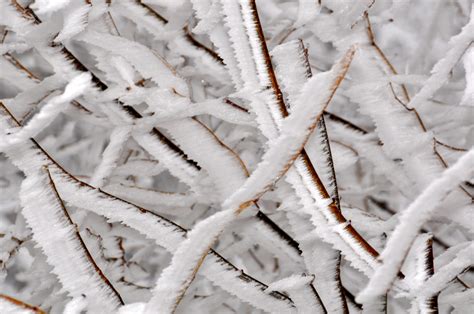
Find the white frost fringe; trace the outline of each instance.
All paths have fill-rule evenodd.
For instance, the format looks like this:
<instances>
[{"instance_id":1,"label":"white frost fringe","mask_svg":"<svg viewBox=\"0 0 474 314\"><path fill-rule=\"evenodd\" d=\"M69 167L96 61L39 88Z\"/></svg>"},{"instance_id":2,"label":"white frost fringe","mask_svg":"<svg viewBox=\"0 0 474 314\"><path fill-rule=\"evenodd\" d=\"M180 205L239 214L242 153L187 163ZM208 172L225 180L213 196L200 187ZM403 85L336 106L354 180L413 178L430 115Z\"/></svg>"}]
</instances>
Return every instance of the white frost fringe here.
<instances>
[{"instance_id":1,"label":"white frost fringe","mask_svg":"<svg viewBox=\"0 0 474 314\"><path fill-rule=\"evenodd\" d=\"M93 176L91 180L91 185L99 188L103 186L107 178L112 172L117 165L119 159L125 143L130 136L131 127L125 126L123 127L116 127L112 132L110 136L110 140L109 144L105 150L104 150L102 158L100 163L95 171Z\"/></svg>"},{"instance_id":2,"label":"white frost fringe","mask_svg":"<svg viewBox=\"0 0 474 314\"><path fill-rule=\"evenodd\" d=\"M443 172L442 176L431 183L413 203L404 211L400 217L400 222L393 232L387 243L386 247L379 257L382 263L376 270L365 289L358 295L357 300L360 302L364 302L370 299L386 293L395 279L407 253L421 227L429 218L440 202L461 182L471 178L474 173L474 148L466 153L453 165Z\"/></svg>"},{"instance_id":3,"label":"white frost fringe","mask_svg":"<svg viewBox=\"0 0 474 314\"><path fill-rule=\"evenodd\" d=\"M36 135L49 125L57 116L59 114L66 109L65 103L66 104L85 93L92 88L91 83L91 77L90 73L82 73L73 78L61 95L54 97L42 108L40 112L33 117L24 127L18 129L18 131L5 137L5 142L0 144L0 150L2 146L9 146L18 144L27 139Z\"/></svg>"},{"instance_id":4,"label":"white frost fringe","mask_svg":"<svg viewBox=\"0 0 474 314\"><path fill-rule=\"evenodd\" d=\"M314 276L296 275L292 275L271 284L267 289L269 291L275 290L278 291L286 291L292 299L298 309L298 313L325 313L325 309L322 307L321 302L319 298L311 286L312 281L314 280Z\"/></svg>"},{"instance_id":5,"label":"white frost fringe","mask_svg":"<svg viewBox=\"0 0 474 314\"><path fill-rule=\"evenodd\" d=\"M165 311L173 311L177 305L184 292L191 282L204 257L218 236L227 225L235 219L240 212L250 205L253 200L258 198L286 172L309 137L324 109L331 98L343 73L347 70L348 63L355 50L351 50L343 59L343 61L336 63L332 70L315 76L306 83L295 107L293 114L287 117L282 123L280 136L274 140L270 140L269 148L265 153L256 169L238 190L226 199L221 205L225 210L199 222L189 234L188 239L182 244L174 255L171 263L163 272L158 280L154 293L147 306L147 313L151 313L159 308ZM306 100L313 90L321 91L316 97L314 106L305 106Z\"/></svg>"},{"instance_id":6,"label":"white frost fringe","mask_svg":"<svg viewBox=\"0 0 474 314\"><path fill-rule=\"evenodd\" d=\"M44 169L36 174L31 174L23 181L20 196L23 208L22 212L28 224L33 229L33 238L46 254L48 263L53 266L53 272L58 276L59 280L67 292L75 298L86 294L93 305L102 307L108 311L112 311L118 307L120 303L116 296L104 282L92 265L80 242L74 225L70 223L57 197L52 190L52 184L48 177L48 170Z\"/></svg>"},{"instance_id":7,"label":"white frost fringe","mask_svg":"<svg viewBox=\"0 0 474 314\"><path fill-rule=\"evenodd\" d=\"M407 106L410 108L418 108L423 101L424 103L428 99L433 96L436 91L448 80L449 74L452 70L454 66L472 43L474 39L474 5L472 5L470 20L463 28L459 34L451 38L449 43L451 47L444 58L438 61L432 70L432 74L428 80L425 83L423 87L410 102Z\"/></svg>"},{"instance_id":8,"label":"white frost fringe","mask_svg":"<svg viewBox=\"0 0 474 314\"><path fill-rule=\"evenodd\" d=\"M185 239L187 233L182 229L157 215L150 212L145 212L140 208L103 193L96 189L74 182L56 167L52 166L51 174L59 192L66 201L78 207L83 208L105 217L111 222L119 222L135 229L149 238L155 240L157 244L163 247L169 252L174 253ZM202 274L212 282L226 291L238 297L242 300L260 309L265 310L291 312L293 308L288 301L277 299L263 292L264 286L252 280L241 279L242 271L231 267L214 253L209 253L202 267Z\"/></svg>"}]
</instances>

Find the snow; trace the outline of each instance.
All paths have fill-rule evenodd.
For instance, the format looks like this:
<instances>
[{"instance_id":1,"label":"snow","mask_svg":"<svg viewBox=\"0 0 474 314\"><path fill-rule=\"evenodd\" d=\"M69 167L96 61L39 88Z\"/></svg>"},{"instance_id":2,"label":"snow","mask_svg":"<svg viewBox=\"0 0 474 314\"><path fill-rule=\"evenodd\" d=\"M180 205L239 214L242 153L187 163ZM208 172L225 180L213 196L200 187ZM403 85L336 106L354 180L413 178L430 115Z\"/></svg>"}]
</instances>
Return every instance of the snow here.
<instances>
[{"instance_id":1,"label":"snow","mask_svg":"<svg viewBox=\"0 0 474 314\"><path fill-rule=\"evenodd\" d=\"M98 312L141 313L345 313L468 312L472 304L473 205L472 66L473 9L471 1L362 1L350 6L346 0L318 1L202 0L180 1L147 0L99 1L0 1L0 263L0 312L94 313Z\"/></svg>"},{"instance_id":2,"label":"snow","mask_svg":"<svg viewBox=\"0 0 474 314\"><path fill-rule=\"evenodd\" d=\"M406 254L423 223L427 221L440 202L462 181L471 177L474 173L474 148L466 153L452 166L443 172L442 176L434 181L405 209L400 217L400 222L395 229L389 239L385 248L380 257L382 264L376 268L376 270L369 283L362 292L358 296L358 300L367 300L381 294L386 292L397 275Z\"/></svg>"}]
</instances>

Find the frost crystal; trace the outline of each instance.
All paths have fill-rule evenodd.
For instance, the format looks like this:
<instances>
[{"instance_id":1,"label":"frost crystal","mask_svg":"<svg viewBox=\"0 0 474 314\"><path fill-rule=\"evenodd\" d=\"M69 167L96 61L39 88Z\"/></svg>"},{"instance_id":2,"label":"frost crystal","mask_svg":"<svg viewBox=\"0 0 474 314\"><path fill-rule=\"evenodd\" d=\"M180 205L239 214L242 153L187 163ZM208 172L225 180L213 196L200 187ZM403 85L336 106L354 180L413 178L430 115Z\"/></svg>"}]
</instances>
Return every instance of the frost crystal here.
<instances>
[{"instance_id":1,"label":"frost crystal","mask_svg":"<svg viewBox=\"0 0 474 314\"><path fill-rule=\"evenodd\" d=\"M473 308L474 192L474 7L469 0L311 0L112 0L0 0L0 313L367 313L469 313Z\"/></svg>"}]
</instances>

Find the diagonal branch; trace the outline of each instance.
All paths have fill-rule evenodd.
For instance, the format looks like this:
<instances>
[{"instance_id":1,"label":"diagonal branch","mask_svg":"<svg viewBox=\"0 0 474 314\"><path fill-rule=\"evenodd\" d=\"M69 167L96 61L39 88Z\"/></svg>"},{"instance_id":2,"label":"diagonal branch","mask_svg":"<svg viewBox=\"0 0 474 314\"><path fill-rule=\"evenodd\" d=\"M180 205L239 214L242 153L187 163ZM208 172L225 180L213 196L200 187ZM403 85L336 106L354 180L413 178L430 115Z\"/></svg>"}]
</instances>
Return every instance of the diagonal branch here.
<instances>
[{"instance_id":1,"label":"diagonal branch","mask_svg":"<svg viewBox=\"0 0 474 314\"><path fill-rule=\"evenodd\" d=\"M265 62L268 80L272 83L271 85L274 96L277 100L278 110L281 114L280 119L288 115L287 110L282 98L280 97L281 93L280 89L276 80L273 68L264 37L255 2L254 0L246 0L245 2L250 7L250 11L253 17L253 22L255 26L255 30L259 39L260 54ZM315 186L318 192L323 199L328 199L330 196L323 184L320 178L316 172L304 148L301 153L301 161L303 166L304 172L309 174L313 185ZM348 223L344 230L344 231L348 233L363 250L371 257L376 258L378 255L377 251ZM332 202L328 207L330 214L335 221L340 224L345 224L348 222L337 207L336 203ZM340 80L337 84L340 84Z\"/></svg>"},{"instance_id":2,"label":"diagonal branch","mask_svg":"<svg viewBox=\"0 0 474 314\"><path fill-rule=\"evenodd\" d=\"M11 313L16 312L21 312L25 311L38 314L46 314L46 312L42 310L38 307L30 305L22 301L12 297L2 294L0 294L0 307L7 312L9 307L11 309Z\"/></svg>"}]
</instances>

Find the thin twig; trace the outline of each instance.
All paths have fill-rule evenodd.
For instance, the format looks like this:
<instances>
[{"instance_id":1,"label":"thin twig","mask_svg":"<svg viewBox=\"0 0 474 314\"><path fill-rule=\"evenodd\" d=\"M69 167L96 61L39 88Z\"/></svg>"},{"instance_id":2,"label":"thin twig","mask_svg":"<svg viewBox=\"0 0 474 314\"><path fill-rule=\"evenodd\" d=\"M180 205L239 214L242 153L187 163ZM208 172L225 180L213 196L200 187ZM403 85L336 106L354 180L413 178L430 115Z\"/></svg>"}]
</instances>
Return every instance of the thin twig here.
<instances>
[{"instance_id":1,"label":"thin twig","mask_svg":"<svg viewBox=\"0 0 474 314\"><path fill-rule=\"evenodd\" d=\"M368 134L368 131L346 119L336 114L330 112L326 110L325 112L324 110L324 114L329 117L329 119L342 124L354 130L363 134Z\"/></svg>"},{"instance_id":2,"label":"thin twig","mask_svg":"<svg viewBox=\"0 0 474 314\"><path fill-rule=\"evenodd\" d=\"M455 147L442 142L435 138L436 139L434 139L436 143L449 149L455 151L464 152L468 151L467 149L463 148Z\"/></svg>"},{"instance_id":3,"label":"thin twig","mask_svg":"<svg viewBox=\"0 0 474 314\"><path fill-rule=\"evenodd\" d=\"M384 62L389 68L392 74L399 74L395 68L378 45L376 43L374 33L373 33L368 13L366 12L365 16L367 23L367 32L371 45L373 46ZM423 132L427 133L427 129L421 117L416 108L410 108L402 101L398 98L394 90L391 81L389 85L393 95L396 101L403 106L406 110L415 114L417 121ZM437 157L442 165L447 169L447 164L444 160L442 156L434 148L434 153ZM407 90L404 84L401 84L402 89L405 97L407 101L411 101ZM474 196L469 193L466 189L461 186L458 187L472 200ZM437 142L440 142L435 138L433 139Z\"/></svg>"},{"instance_id":4,"label":"thin twig","mask_svg":"<svg viewBox=\"0 0 474 314\"><path fill-rule=\"evenodd\" d=\"M183 29L184 34L184 38L192 45L201 50L205 52L215 60L219 63L223 65L224 63L223 59L214 51L200 42L196 39L194 37L188 27L186 25ZM136 3L143 7L145 9L154 17L164 24L168 24L168 20L161 15L155 10L151 6L144 3L140 0L136 0Z\"/></svg>"},{"instance_id":5,"label":"thin twig","mask_svg":"<svg viewBox=\"0 0 474 314\"><path fill-rule=\"evenodd\" d=\"M29 237L25 239L20 239L16 237L12 236L10 239L16 242L16 245L11 249L7 252L5 252L8 256L4 258L2 258L0 264L0 268L4 269L9 261L18 253L20 248L25 242L29 240ZM5 236L5 234L0 234L0 238Z\"/></svg>"},{"instance_id":6,"label":"thin twig","mask_svg":"<svg viewBox=\"0 0 474 314\"><path fill-rule=\"evenodd\" d=\"M434 266L433 242L432 238L429 238L427 244L427 248L428 252L425 256L425 265L427 274L429 277L425 279L427 279L432 276L433 276L435 271ZM436 294L426 300L429 310L430 311L427 312L436 314L439 312L438 309L438 295Z\"/></svg>"},{"instance_id":7,"label":"thin twig","mask_svg":"<svg viewBox=\"0 0 474 314\"><path fill-rule=\"evenodd\" d=\"M9 62L17 68L26 73L29 78L37 82L41 79L33 73L28 69L15 57L11 54L9 53L5 53L4 56Z\"/></svg>"},{"instance_id":8,"label":"thin twig","mask_svg":"<svg viewBox=\"0 0 474 314\"><path fill-rule=\"evenodd\" d=\"M260 40L260 44L267 68L268 74L273 92L278 104L278 109L283 118L289 115L281 93L273 68L271 60L266 44L258 14L255 0L250 0L249 2L251 6L253 14L253 22L255 23L257 30L257 34ZM331 198L323 184L309 158L304 148L303 148L300 155L302 159L305 169L310 175L313 182L319 191L322 197L327 199ZM378 257L378 252L355 230L351 224L347 224L346 230L361 247L365 251L374 258ZM332 214L338 223L343 224L348 222L337 207L336 203L333 202L328 206ZM338 86L342 82L342 77L337 83Z\"/></svg>"},{"instance_id":9,"label":"thin twig","mask_svg":"<svg viewBox=\"0 0 474 314\"><path fill-rule=\"evenodd\" d=\"M31 305L28 304L15 298L2 294L0 294L0 299L2 299L8 302L13 304L18 307L21 308L25 309L29 311L33 311L34 313L41 314L46 314L46 312L42 310L38 307Z\"/></svg>"},{"instance_id":10,"label":"thin twig","mask_svg":"<svg viewBox=\"0 0 474 314\"><path fill-rule=\"evenodd\" d=\"M403 106L406 110L415 114L418 122L423 131L423 132L427 132L427 130L418 112L415 108L410 108L403 102L399 99L394 90L393 86L391 82L389 82L389 85L393 95L396 101Z\"/></svg>"},{"instance_id":11,"label":"thin twig","mask_svg":"<svg viewBox=\"0 0 474 314\"><path fill-rule=\"evenodd\" d=\"M107 14L115 30L117 35L120 36L121 36L117 26L111 13L110 10L107 10Z\"/></svg>"},{"instance_id":12,"label":"thin twig","mask_svg":"<svg viewBox=\"0 0 474 314\"><path fill-rule=\"evenodd\" d=\"M397 70L395 68L378 45L377 45L370 21L368 12L367 11L363 14L367 22L367 31L370 43L375 49L381 58L388 67L392 73L393 74L398 74ZM408 102L410 99L407 88L404 84L401 84L402 89L405 97Z\"/></svg>"},{"instance_id":13,"label":"thin twig","mask_svg":"<svg viewBox=\"0 0 474 314\"><path fill-rule=\"evenodd\" d=\"M52 178L48 167L46 165L45 170L48 176L49 184L51 188L54 193L55 197L60 205L64 214L70 225L74 227L75 231L76 237L82 248L87 258L92 265L94 269L107 286L111 289L118 299L120 304L124 305L124 302L118 291L115 288L97 264L94 259L92 255L88 249L80 233L78 226L73 221L62 199L59 194Z\"/></svg>"}]
</instances>

